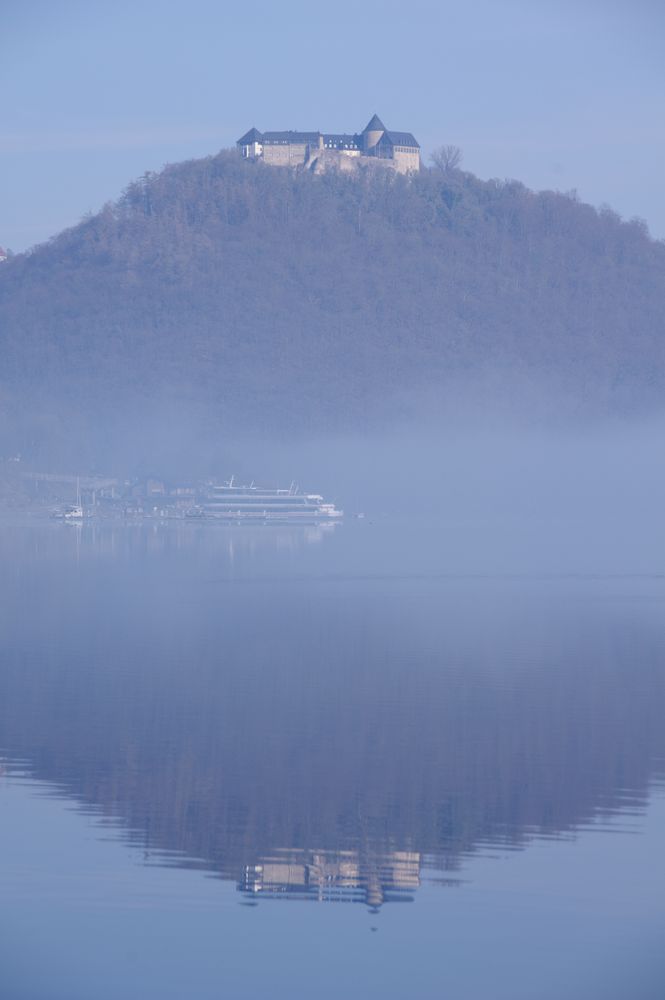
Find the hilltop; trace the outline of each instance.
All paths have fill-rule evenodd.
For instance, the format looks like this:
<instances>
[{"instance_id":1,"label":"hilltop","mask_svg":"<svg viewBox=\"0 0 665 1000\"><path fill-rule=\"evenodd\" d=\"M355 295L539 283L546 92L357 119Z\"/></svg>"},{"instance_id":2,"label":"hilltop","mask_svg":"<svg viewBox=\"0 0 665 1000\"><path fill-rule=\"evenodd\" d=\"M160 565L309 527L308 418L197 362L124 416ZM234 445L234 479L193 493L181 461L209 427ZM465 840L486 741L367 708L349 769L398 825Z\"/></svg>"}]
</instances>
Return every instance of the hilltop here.
<instances>
[{"instance_id":1,"label":"hilltop","mask_svg":"<svg viewBox=\"0 0 665 1000\"><path fill-rule=\"evenodd\" d=\"M216 156L170 166L131 184L117 201L36 249L0 265L0 400L4 429L3 449L33 451L85 440L92 451L149 425L205 427L217 431L286 434L363 428L410 416L421 404L437 411L449 400L466 400L470 406L521 399L527 412L554 398L559 417L636 412L658 407L665 385L665 245L650 238L645 225L581 203L572 195L530 191L517 181L483 181L461 170L425 169L413 178L361 171L353 175L273 169L226 150ZM482 387L472 400L465 387Z\"/></svg>"}]
</instances>

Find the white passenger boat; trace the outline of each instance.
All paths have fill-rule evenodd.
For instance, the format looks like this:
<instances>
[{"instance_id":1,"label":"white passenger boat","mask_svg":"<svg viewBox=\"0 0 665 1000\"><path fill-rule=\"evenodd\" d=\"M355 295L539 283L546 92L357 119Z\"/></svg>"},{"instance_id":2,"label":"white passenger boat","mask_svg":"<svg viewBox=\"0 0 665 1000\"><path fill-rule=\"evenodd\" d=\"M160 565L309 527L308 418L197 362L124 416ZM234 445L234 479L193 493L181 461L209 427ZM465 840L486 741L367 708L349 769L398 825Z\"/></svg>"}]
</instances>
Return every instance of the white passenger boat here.
<instances>
[{"instance_id":1,"label":"white passenger boat","mask_svg":"<svg viewBox=\"0 0 665 1000\"><path fill-rule=\"evenodd\" d=\"M301 493L293 483L289 489L274 489L259 487L255 485L236 485L233 476L227 484L211 487L206 501L190 511L188 516L233 521L292 523L314 523L339 521L343 516L343 512L335 507L334 503L325 502L321 495Z\"/></svg>"}]
</instances>

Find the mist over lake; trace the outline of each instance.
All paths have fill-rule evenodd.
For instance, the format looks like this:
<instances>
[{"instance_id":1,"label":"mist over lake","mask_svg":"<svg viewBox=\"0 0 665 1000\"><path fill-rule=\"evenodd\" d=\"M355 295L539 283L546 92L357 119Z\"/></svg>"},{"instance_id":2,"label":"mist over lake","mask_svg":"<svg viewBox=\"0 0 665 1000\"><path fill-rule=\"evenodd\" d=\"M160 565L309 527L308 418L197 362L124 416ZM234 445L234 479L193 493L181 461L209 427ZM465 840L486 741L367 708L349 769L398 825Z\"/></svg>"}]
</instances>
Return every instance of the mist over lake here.
<instances>
[{"instance_id":1,"label":"mist over lake","mask_svg":"<svg viewBox=\"0 0 665 1000\"><path fill-rule=\"evenodd\" d=\"M0 1000L663 1000L665 906L665 390L664 11L659 4L580 4L436 0L244 4L99 1L3 5L0 221Z\"/></svg>"}]
</instances>

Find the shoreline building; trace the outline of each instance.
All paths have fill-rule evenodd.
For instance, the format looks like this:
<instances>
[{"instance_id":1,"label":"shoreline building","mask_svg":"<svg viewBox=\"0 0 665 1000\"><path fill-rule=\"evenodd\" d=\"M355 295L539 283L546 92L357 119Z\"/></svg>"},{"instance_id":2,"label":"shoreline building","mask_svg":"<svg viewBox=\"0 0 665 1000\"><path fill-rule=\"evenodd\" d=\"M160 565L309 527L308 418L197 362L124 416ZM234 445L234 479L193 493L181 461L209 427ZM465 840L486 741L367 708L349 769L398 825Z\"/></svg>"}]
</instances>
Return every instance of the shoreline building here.
<instances>
[{"instance_id":1,"label":"shoreline building","mask_svg":"<svg viewBox=\"0 0 665 1000\"><path fill-rule=\"evenodd\" d=\"M411 133L387 130L376 113L362 132L353 134L329 134L318 132L278 131L261 132L253 127L237 141L237 146L243 157L249 159L261 159L267 164L274 166L304 166L317 172L332 168L351 170L362 164L391 169L402 174L417 172L420 168L420 146Z\"/></svg>"}]
</instances>

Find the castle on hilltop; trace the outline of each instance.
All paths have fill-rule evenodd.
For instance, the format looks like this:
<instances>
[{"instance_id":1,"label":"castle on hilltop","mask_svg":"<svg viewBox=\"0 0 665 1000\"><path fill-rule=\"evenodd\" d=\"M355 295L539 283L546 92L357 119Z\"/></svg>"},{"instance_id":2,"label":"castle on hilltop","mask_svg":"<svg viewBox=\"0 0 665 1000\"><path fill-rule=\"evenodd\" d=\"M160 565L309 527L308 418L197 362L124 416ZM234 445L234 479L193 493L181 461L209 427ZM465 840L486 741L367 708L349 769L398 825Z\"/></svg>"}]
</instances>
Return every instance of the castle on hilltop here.
<instances>
[{"instance_id":1,"label":"castle on hilltop","mask_svg":"<svg viewBox=\"0 0 665 1000\"><path fill-rule=\"evenodd\" d=\"M251 129L236 142L243 158L261 159L267 164L275 166L304 166L316 172L321 172L332 167L343 170L350 170L360 165L370 165L406 174L418 171L420 167L420 146L411 133L387 130L376 113L362 132L354 134L326 134L319 132L282 131L261 133L255 128Z\"/></svg>"}]
</instances>

